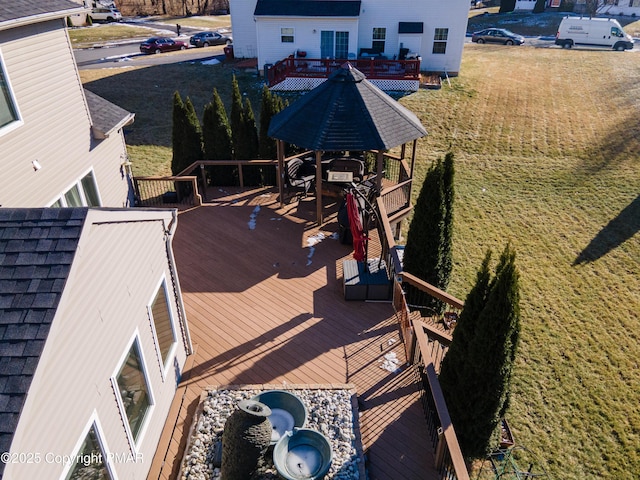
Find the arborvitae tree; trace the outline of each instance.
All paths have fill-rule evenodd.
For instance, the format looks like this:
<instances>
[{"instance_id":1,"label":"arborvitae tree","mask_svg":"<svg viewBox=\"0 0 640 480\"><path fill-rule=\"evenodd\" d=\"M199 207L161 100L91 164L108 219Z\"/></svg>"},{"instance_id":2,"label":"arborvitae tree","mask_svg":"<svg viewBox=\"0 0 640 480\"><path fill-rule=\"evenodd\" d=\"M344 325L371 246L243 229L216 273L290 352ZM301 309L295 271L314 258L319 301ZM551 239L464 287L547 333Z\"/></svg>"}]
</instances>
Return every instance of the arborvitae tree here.
<instances>
[{"instance_id":1,"label":"arborvitae tree","mask_svg":"<svg viewBox=\"0 0 640 480\"><path fill-rule=\"evenodd\" d=\"M185 156L183 160L184 164L183 169L195 162L203 159L202 134L201 127L194 107L189 97L188 96L185 102L186 119L184 135L184 144L185 148L184 152Z\"/></svg>"},{"instance_id":2,"label":"arborvitae tree","mask_svg":"<svg viewBox=\"0 0 640 480\"><path fill-rule=\"evenodd\" d=\"M243 116L244 126L245 124L244 132L246 144L246 152L248 159L257 159L259 156L259 143L257 127L255 117L250 100L247 96L244 105Z\"/></svg>"},{"instance_id":3,"label":"arborvitae tree","mask_svg":"<svg viewBox=\"0 0 640 480\"><path fill-rule=\"evenodd\" d=\"M476 415L474 422L475 435L472 439L473 443L468 447L469 455L478 458L484 455L498 443L500 422L508 409L510 401L510 390L513 368L520 334L519 285L519 275L515 263L515 253L508 243L500 258L485 307L478 319L476 339L471 355L483 367L478 369L479 381L484 387L484 394L475 405Z\"/></svg>"},{"instance_id":4,"label":"arborvitae tree","mask_svg":"<svg viewBox=\"0 0 640 480\"><path fill-rule=\"evenodd\" d=\"M516 0L501 0L499 11L499 13L506 13L514 11L515 9Z\"/></svg>"},{"instance_id":5,"label":"arborvitae tree","mask_svg":"<svg viewBox=\"0 0 640 480\"><path fill-rule=\"evenodd\" d=\"M244 138L243 143L243 157L248 160L259 158L259 146L258 133L254 114L250 100L247 97L245 100L243 114L243 128L242 130ZM247 185L255 186L264 184L263 171L262 166L248 166L244 168L244 177Z\"/></svg>"},{"instance_id":6,"label":"arborvitae tree","mask_svg":"<svg viewBox=\"0 0 640 480\"><path fill-rule=\"evenodd\" d=\"M277 145L276 140L268 136L268 131L271 119L280 110L276 110L277 104L276 96L274 96L266 85L263 88L261 100L259 139L259 152L260 158L267 159L277 159Z\"/></svg>"},{"instance_id":7,"label":"arborvitae tree","mask_svg":"<svg viewBox=\"0 0 640 480\"><path fill-rule=\"evenodd\" d=\"M242 153L243 123L244 125L243 114L243 109L242 98L237 80L234 74L232 81L232 97L231 106L230 121L232 136L232 142L235 159L241 159Z\"/></svg>"},{"instance_id":8,"label":"arborvitae tree","mask_svg":"<svg viewBox=\"0 0 640 480\"><path fill-rule=\"evenodd\" d=\"M73 23L71 19L71 17L66 17L66 24L68 28L73 27Z\"/></svg>"},{"instance_id":9,"label":"arborvitae tree","mask_svg":"<svg viewBox=\"0 0 640 480\"><path fill-rule=\"evenodd\" d=\"M456 365L455 357L442 365L441 382L447 405L451 402L450 413L463 454L466 458L480 458L497 445L500 422L509 407L511 379L519 340L520 324L519 297L519 276L515 263L515 253L508 243L501 255L493 280L489 282L488 291L484 305L475 318L475 327L472 338L457 335L451 346L455 356L463 355L454 348L454 343L463 339L462 343L457 349L464 351L464 364ZM479 293L487 289L486 257L478 277L472 303L464 308L460 324L468 324L471 314L478 309L482 297ZM458 367L456 374L452 375L451 369ZM464 312L471 309L467 317Z\"/></svg>"},{"instance_id":10,"label":"arborvitae tree","mask_svg":"<svg viewBox=\"0 0 640 480\"><path fill-rule=\"evenodd\" d=\"M473 404L476 400L475 391L478 386L478 379L476 375L476 365L472 363L470 350L476 341L476 329L479 316L486 304L491 282L491 275L489 266L491 258L491 249L486 254L481 267L477 273L475 285L467 295L464 306L453 333L453 340L441 364L439 380L454 427L460 444L466 446L472 434L469 430L473 424Z\"/></svg>"},{"instance_id":11,"label":"arborvitae tree","mask_svg":"<svg viewBox=\"0 0 640 480\"><path fill-rule=\"evenodd\" d=\"M442 248L445 240L445 223L446 219L445 198L443 186L443 175L444 169L442 160L439 160L428 170L415 206L413 217L409 229L404 253L403 266L404 270L439 288L444 289L443 262ZM423 296L419 301L423 314L430 315L441 313L444 307L444 303L430 296ZM413 289L408 287L409 299L413 298ZM416 304L412 299L409 303Z\"/></svg>"},{"instance_id":12,"label":"arborvitae tree","mask_svg":"<svg viewBox=\"0 0 640 480\"><path fill-rule=\"evenodd\" d=\"M183 160L185 156L184 136L186 120L187 116L185 106L178 91L175 91L173 97L172 124L172 155L171 170L173 175L175 175L185 168Z\"/></svg>"},{"instance_id":13,"label":"arborvitae tree","mask_svg":"<svg viewBox=\"0 0 640 480\"><path fill-rule=\"evenodd\" d=\"M204 153L205 159L210 160L233 160L231 130L229 122L224 105L216 88L214 89L211 102L204 107L202 128ZM236 184L237 168L231 165L225 165L217 167L208 167L209 178L212 185L223 185L227 186Z\"/></svg>"}]
</instances>

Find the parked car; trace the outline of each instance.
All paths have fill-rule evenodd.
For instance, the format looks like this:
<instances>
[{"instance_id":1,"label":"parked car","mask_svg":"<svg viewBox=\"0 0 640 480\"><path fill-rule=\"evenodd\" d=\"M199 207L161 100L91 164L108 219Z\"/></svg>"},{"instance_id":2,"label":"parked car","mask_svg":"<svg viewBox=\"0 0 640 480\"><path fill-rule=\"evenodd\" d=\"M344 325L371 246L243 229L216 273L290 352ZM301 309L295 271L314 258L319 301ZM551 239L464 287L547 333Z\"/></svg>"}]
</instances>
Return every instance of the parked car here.
<instances>
[{"instance_id":1,"label":"parked car","mask_svg":"<svg viewBox=\"0 0 640 480\"><path fill-rule=\"evenodd\" d=\"M123 18L121 12L117 8L111 7L102 7L98 8L93 8L90 16L93 22L120 22Z\"/></svg>"},{"instance_id":2,"label":"parked car","mask_svg":"<svg viewBox=\"0 0 640 480\"><path fill-rule=\"evenodd\" d=\"M170 51L183 50L188 48L188 44L184 42L167 37L153 37L144 41L140 46L140 51L145 54L161 53Z\"/></svg>"},{"instance_id":3,"label":"parked car","mask_svg":"<svg viewBox=\"0 0 640 480\"><path fill-rule=\"evenodd\" d=\"M232 43L232 38L221 34L217 32L205 31L196 34L190 37L190 44L196 47L205 47L213 45L221 45L228 44Z\"/></svg>"},{"instance_id":4,"label":"parked car","mask_svg":"<svg viewBox=\"0 0 640 480\"><path fill-rule=\"evenodd\" d=\"M525 38L506 29L500 28L489 28L473 33L472 36L472 42L476 42L480 44L485 43L498 43L506 45L515 45L513 44L521 45L525 42Z\"/></svg>"}]
</instances>

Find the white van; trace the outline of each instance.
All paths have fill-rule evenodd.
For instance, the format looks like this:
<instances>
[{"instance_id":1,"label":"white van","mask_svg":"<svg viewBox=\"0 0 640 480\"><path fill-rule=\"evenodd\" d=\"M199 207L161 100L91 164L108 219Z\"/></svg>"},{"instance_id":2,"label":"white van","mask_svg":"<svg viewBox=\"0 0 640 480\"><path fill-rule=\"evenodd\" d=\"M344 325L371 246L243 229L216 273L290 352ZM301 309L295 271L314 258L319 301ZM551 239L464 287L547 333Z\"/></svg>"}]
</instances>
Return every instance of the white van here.
<instances>
[{"instance_id":1,"label":"white van","mask_svg":"<svg viewBox=\"0 0 640 480\"><path fill-rule=\"evenodd\" d=\"M121 12L117 8L111 7L96 7L98 8L93 8L91 14L90 14L92 21L96 21L98 22L102 21L107 22L120 22L123 18Z\"/></svg>"},{"instance_id":2,"label":"white van","mask_svg":"<svg viewBox=\"0 0 640 480\"><path fill-rule=\"evenodd\" d=\"M578 17L567 16L562 19L556 37L555 44L568 49L574 46L607 47L619 51L633 49L634 45L632 37L624 32L620 24L616 19L604 18Z\"/></svg>"}]
</instances>

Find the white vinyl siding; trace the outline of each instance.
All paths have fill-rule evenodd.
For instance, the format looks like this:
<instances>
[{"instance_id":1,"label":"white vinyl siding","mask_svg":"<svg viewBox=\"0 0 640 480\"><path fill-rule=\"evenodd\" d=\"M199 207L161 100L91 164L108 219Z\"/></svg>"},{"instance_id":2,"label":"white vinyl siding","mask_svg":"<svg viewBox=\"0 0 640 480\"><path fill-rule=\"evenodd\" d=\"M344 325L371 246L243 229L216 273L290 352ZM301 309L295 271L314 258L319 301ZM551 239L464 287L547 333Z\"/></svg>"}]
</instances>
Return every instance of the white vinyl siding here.
<instances>
[{"instance_id":1,"label":"white vinyl siding","mask_svg":"<svg viewBox=\"0 0 640 480\"><path fill-rule=\"evenodd\" d=\"M0 204L4 207L45 207L62 194L83 174L92 168L99 183L101 205L111 207L127 206L129 187L127 178L119 170L126 153L123 136L116 132L102 142L95 142L91 135L91 122L70 42L67 36L64 18L12 29L0 30L0 50L2 54L2 63L10 81L12 95L19 112L19 120L0 129L0 150L3 154L3 176L13 179L0 189ZM35 159L43 167L35 172L32 163Z\"/></svg>"},{"instance_id":2,"label":"white vinyl siding","mask_svg":"<svg viewBox=\"0 0 640 480\"><path fill-rule=\"evenodd\" d=\"M258 66L262 69L265 63L275 63L301 50L307 53L306 58L321 58L321 31L348 32L348 48L347 53L357 53L358 27L357 19L307 18L287 19L287 25L293 27L295 31L295 43L284 43L280 42L281 29L283 25L282 19L256 17L257 22L250 21L256 29L258 38Z\"/></svg>"},{"instance_id":3,"label":"white vinyl siding","mask_svg":"<svg viewBox=\"0 0 640 480\"><path fill-rule=\"evenodd\" d=\"M30 452L57 452L70 455L77 450L89 417L95 409L101 421L103 436L112 454L133 456L113 462L114 479L147 478L147 474L175 394L179 377L187 357L183 329L174 298L169 302L178 340L171 361L171 366L163 376L156 359L156 342L149 323L148 306L156 293L160 278L165 278L168 295L172 296L175 288L167 258L165 232L173 218L170 211L89 209L71 270L21 415L30 421L18 425L11 450ZM130 349L136 332L147 370L147 379L153 395L153 413L134 446L131 442L124 425L128 420L120 412L117 395L112 382ZM38 465L6 465L5 478L43 479L47 478L64 479L63 465L43 463Z\"/></svg>"}]
</instances>

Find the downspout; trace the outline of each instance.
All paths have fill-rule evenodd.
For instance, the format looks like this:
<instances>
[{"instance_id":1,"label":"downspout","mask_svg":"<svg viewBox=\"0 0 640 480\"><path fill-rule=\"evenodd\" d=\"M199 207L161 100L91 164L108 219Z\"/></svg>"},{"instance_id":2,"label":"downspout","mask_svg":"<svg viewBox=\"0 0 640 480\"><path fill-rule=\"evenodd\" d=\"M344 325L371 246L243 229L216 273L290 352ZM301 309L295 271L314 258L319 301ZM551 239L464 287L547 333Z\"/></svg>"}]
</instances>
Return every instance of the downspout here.
<instances>
[{"instance_id":1,"label":"downspout","mask_svg":"<svg viewBox=\"0 0 640 480\"><path fill-rule=\"evenodd\" d=\"M172 240L177 227L177 209L172 209L172 219L165 233L165 240L167 256L169 260L169 267L174 283L174 293L176 300L178 310L178 314L181 320L184 340L187 355L191 355L193 353L193 349L186 317L186 312L184 306L175 260L172 248Z\"/></svg>"}]
</instances>

